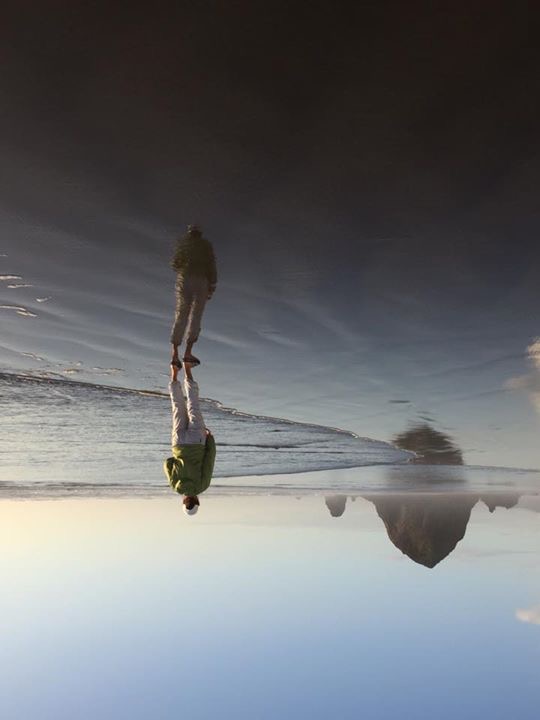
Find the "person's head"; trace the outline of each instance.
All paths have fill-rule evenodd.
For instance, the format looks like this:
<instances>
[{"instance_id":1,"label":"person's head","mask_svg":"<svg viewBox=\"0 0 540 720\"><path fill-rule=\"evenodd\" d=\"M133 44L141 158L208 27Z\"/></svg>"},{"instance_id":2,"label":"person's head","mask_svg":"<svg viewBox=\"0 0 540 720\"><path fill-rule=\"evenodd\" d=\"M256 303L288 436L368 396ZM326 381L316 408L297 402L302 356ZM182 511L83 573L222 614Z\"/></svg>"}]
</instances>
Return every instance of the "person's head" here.
<instances>
[{"instance_id":1,"label":"person's head","mask_svg":"<svg viewBox=\"0 0 540 720\"><path fill-rule=\"evenodd\" d=\"M189 226L188 224L187 232L189 236L196 236L200 237L202 235L202 231L200 225L196 224L190 224Z\"/></svg>"},{"instance_id":2,"label":"person's head","mask_svg":"<svg viewBox=\"0 0 540 720\"><path fill-rule=\"evenodd\" d=\"M183 499L183 506L184 512L188 515L192 515L196 514L199 508L200 504L199 500L197 496L185 496Z\"/></svg>"}]
</instances>

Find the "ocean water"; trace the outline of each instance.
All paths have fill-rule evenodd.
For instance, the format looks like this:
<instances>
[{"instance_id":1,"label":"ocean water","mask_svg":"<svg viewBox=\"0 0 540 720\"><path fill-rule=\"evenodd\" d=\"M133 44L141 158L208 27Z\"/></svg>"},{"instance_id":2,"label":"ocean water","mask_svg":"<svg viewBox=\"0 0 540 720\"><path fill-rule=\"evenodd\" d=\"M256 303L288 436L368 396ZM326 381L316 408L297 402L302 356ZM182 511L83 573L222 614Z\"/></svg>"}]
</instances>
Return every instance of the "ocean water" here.
<instances>
[{"instance_id":1,"label":"ocean water","mask_svg":"<svg viewBox=\"0 0 540 720\"><path fill-rule=\"evenodd\" d=\"M0 379L1 414L0 421L0 491L17 486L40 488L51 485L76 487L95 486L124 486L142 489L162 488L164 484L163 461L170 453L171 415L169 397L163 393L135 391L70 381L19 375L1 374ZM286 474L328 469L406 462L413 455L383 442L358 437L353 433L343 430L251 415L223 407L216 401L202 400L204 419L215 436L217 445L216 478Z\"/></svg>"},{"instance_id":2,"label":"ocean water","mask_svg":"<svg viewBox=\"0 0 540 720\"><path fill-rule=\"evenodd\" d=\"M163 459L170 454L170 401L165 393L136 391L58 379L2 374L0 378L0 394L3 412L0 416L0 497L33 497L158 495L170 492L162 468ZM456 492L480 495L484 493L540 492L540 472L526 469L439 463L448 460L448 454L442 458L434 451L418 465L418 455L377 440L359 437L345 430L253 415L224 407L214 400L202 400L204 416L216 439L217 457L213 482L209 492L223 494L347 494L353 497L363 493L429 492L434 493Z\"/></svg>"}]
</instances>

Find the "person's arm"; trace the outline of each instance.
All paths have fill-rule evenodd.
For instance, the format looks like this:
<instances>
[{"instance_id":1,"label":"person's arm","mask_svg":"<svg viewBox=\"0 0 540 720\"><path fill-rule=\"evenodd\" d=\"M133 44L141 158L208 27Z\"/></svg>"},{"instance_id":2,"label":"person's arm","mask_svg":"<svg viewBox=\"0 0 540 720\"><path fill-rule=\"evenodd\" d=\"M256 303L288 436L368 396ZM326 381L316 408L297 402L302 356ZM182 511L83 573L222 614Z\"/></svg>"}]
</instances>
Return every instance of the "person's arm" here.
<instances>
[{"instance_id":1,"label":"person's arm","mask_svg":"<svg viewBox=\"0 0 540 720\"><path fill-rule=\"evenodd\" d=\"M169 484L172 489L175 490L178 483L174 481L173 475L174 465L174 458L170 457L165 460L163 464L163 468Z\"/></svg>"},{"instance_id":2,"label":"person's arm","mask_svg":"<svg viewBox=\"0 0 540 720\"><path fill-rule=\"evenodd\" d=\"M217 284L217 270L215 254L211 243L208 240L208 268L207 277L209 285L209 298L211 298L216 288Z\"/></svg>"},{"instance_id":3,"label":"person's arm","mask_svg":"<svg viewBox=\"0 0 540 720\"><path fill-rule=\"evenodd\" d=\"M180 272L185 266L186 262L186 256L187 252L184 241L180 239L177 243L174 255L171 261L170 265L176 272Z\"/></svg>"},{"instance_id":4,"label":"person's arm","mask_svg":"<svg viewBox=\"0 0 540 720\"><path fill-rule=\"evenodd\" d=\"M214 438L211 432L207 430L207 434L205 448L205 453L202 465L202 482L201 493L208 488L211 482L214 468L216 453L216 447Z\"/></svg>"}]
</instances>

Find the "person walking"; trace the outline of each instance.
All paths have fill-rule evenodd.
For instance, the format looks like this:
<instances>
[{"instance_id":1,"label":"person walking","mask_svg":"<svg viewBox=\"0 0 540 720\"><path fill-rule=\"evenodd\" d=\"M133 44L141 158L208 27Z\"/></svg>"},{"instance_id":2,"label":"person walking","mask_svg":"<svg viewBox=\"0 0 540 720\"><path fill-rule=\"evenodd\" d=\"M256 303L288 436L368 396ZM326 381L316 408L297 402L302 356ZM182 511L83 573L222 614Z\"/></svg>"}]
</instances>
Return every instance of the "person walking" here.
<instances>
[{"instance_id":1,"label":"person walking","mask_svg":"<svg viewBox=\"0 0 540 720\"><path fill-rule=\"evenodd\" d=\"M179 368L183 366L179 358L178 349L185 337L186 343L183 361L196 366L201 361L191 353L193 345L198 339L201 327L201 321L206 302L212 297L216 289L217 277L216 261L212 244L202 234L201 228L197 225L189 225L185 236L178 241L176 249L171 265L177 274L175 290L176 296L176 307L175 318L171 334L172 355L171 364Z\"/></svg>"},{"instance_id":2,"label":"person walking","mask_svg":"<svg viewBox=\"0 0 540 720\"><path fill-rule=\"evenodd\" d=\"M178 367L171 365L171 380L169 387L172 409L172 436L171 440L173 456L164 460L164 470L172 489L183 496L183 508L187 515L194 515L198 510L200 503L198 496L210 486L215 461L216 451L215 441L211 432L206 428L200 407L198 385L192 375L190 363L184 362L184 382L185 398L180 383L177 378Z\"/></svg>"}]
</instances>

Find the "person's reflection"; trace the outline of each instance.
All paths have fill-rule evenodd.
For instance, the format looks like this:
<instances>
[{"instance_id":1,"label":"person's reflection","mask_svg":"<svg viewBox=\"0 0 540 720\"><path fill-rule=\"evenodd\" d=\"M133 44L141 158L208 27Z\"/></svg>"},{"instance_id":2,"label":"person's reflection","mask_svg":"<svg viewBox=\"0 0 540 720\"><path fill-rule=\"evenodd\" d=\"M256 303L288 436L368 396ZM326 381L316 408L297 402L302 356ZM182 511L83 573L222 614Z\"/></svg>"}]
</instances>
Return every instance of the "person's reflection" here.
<instances>
[{"instance_id":1,"label":"person's reflection","mask_svg":"<svg viewBox=\"0 0 540 720\"><path fill-rule=\"evenodd\" d=\"M171 440L173 457L167 458L164 463L164 469L172 489L183 496L183 508L187 515L196 514L200 504L198 496L208 488L211 482L216 452L214 437L206 427L200 408L198 386L192 375L190 363L184 363L184 382L185 398L180 384L177 379L178 367L171 363L171 381L169 386L172 408L173 423Z\"/></svg>"},{"instance_id":2,"label":"person's reflection","mask_svg":"<svg viewBox=\"0 0 540 720\"><path fill-rule=\"evenodd\" d=\"M346 506L347 500L347 495L337 495L325 496L325 503L332 517L340 517L344 514Z\"/></svg>"}]
</instances>

